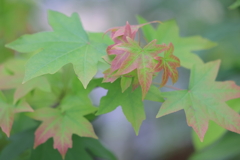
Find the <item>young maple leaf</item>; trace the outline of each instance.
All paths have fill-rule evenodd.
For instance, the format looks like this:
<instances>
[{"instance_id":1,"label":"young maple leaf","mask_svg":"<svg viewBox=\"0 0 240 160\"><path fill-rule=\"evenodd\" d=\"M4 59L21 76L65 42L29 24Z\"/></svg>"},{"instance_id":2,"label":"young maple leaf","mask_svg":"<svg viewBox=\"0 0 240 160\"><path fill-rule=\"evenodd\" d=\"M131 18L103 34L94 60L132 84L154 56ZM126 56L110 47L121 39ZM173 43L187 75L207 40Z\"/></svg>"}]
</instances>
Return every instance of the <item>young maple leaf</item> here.
<instances>
[{"instance_id":1,"label":"young maple leaf","mask_svg":"<svg viewBox=\"0 0 240 160\"><path fill-rule=\"evenodd\" d=\"M115 76L113 75L117 72L111 71L111 68L110 68L108 69L107 70L103 72L104 76L103 82L109 82L113 83L114 81L120 77L121 76Z\"/></svg>"},{"instance_id":2,"label":"young maple leaf","mask_svg":"<svg viewBox=\"0 0 240 160\"><path fill-rule=\"evenodd\" d=\"M167 49L164 53L164 57L158 57L156 58L159 62L155 69L156 72L158 72L162 70L164 71L163 73L162 80L162 84L161 82L160 87L164 86L167 82L169 77L171 78L173 83L176 83L178 79L178 72L176 68L179 67L180 67L180 62L179 58L173 55L174 47L171 42L169 45L168 51Z\"/></svg>"},{"instance_id":3,"label":"young maple leaf","mask_svg":"<svg viewBox=\"0 0 240 160\"><path fill-rule=\"evenodd\" d=\"M153 21L138 25L130 25L127 21L125 26L111 28L106 31L105 33L109 32L110 30L111 34L111 37L115 43L120 43L118 42L126 41L126 38L127 36L133 39L134 39L136 34L138 31L138 29L148 24L153 23L160 23L160 21Z\"/></svg>"},{"instance_id":4,"label":"young maple leaf","mask_svg":"<svg viewBox=\"0 0 240 160\"><path fill-rule=\"evenodd\" d=\"M24 112L33 112L32 108L26 103L20 103L16 105L10 104L8 103L6 99L2 93L1 91L0 94L0 127L1 127L3 132L9 137L10 135L10 133L14 119L14 115L15 113Z\"/></svg>"},{"instance_id":5,"label":"young maple leaf","mask_svg":"<svg viewBox=\"0 0 240 160\"><path fill-rule=\"evenodd\" d=\"M192 127L198 135L201 141L203 141L204 136L208 128L208 124L209 120L215 121L219 125L231 131L235 132L240 133L240 118L239 114L229 107L226 103L228 100L240 97L240 87L236 85L234 81L218 82L214 82L220 65L220 60L201 65L195 65L191 71L190 82L188 90L184 90L168 92L163 92L162 96L168 99L163 103L156 117L160 117L170 113L172 113L182 109L185 111L188 125Z\"/></svg>"},{"instance_id":6,"label":"young maple leaf","mask_svg":"<svg viewBox=\"0 0 240 160\"><path fill-rule=\"evenodd\" d=\"M121 50L117 50L113 47L119 43L128 43L127 37L128 37L134 40L136 34L139 28L151 23L160 23L160 21L153 21L151 22L150 22L138 25L131 25L127 22L126 21L126 25L121 27L117 27L111 28L104 33L111 31L111 37L112 39L115 43L112 45L108 46L107 50L107 54L110 55L116 55L115 59L112 62L111 71L114 71L118 69L119 67L128 56L129 54L128 52Z\"/></svg>"},{"instance_id":7,"label":"young maple leaf","mask_svg":"<svg viewBox=\"0 0 240 160\"><path fill-rule=\"evenodd\" d=\"M35 137L34 148L41 144L45 142L52 136L54 140L54 148L58 149L58 150L64 159L66 153L68 149L72 147L72 139L71 141L72 134L76 134L80 136L88 137L97 138L93 130L91 123L85 118L83 116L94 112L98 109L92 105L86 104L77 96L70 96L63 101L60 106L62 110L50 108L41 108L28 115L33 118L37 120L44 121L35 132Z\"/></svg>"},{"instance_id":8,"label":"young maple leaf","mask_svg":"<svg viewBox=\"0 0 240 160\"><path fill-rule=\"evenodd\" d=\"M136 69L139 83L142 89L142 98L143 100L151 84L153 75L156 71L154 70L157 65L158 61L156 59L158 56L158 54L168 49L169 48L165 45L160 45L156 44L156 40L152 41L143 48L135 41L128 37L127 38L128 43L120 43L114 46L112 50L116 50L116 52L121 51L123 51L129 55L124 59L124 61L120 63L117 64L120 64L116 67L114 63L111 64L111 68L113 66L118 69L116 73L112 75L114 76L118 76L127 74L131 72ZM113 61L118 58L117 55Z\"/></svg>"}]
</instances>

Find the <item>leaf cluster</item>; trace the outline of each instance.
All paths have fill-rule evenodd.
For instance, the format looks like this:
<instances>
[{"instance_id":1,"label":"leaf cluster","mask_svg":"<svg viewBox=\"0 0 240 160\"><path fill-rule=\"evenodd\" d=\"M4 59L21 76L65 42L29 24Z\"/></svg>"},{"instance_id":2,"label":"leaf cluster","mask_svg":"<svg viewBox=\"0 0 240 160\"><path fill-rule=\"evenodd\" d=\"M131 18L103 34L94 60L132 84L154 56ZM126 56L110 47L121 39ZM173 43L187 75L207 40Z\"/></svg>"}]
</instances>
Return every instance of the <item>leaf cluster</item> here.
<instances>
[{"instance_id":1,"label":"leaf cluster","mask_svg":"<svg viewBox=\"0 0 240 160\"><path fill-rule=\"evenodd\" d=\"M48 18L53 31L47 32L41 32L29 35L25 35L5 46L11 49L31 55L28 59L22 58L9 60L0 65L0 87L2 91L0 95L0 126L5 134L10 137L10 132L17 133L9 139L13 141L3 151L0 158L10 156L9 160L17 157L24 152L31 159L62 159L70 160L76 157L82 157L87 160L96 157L111 159L117 158L100 144L92 126L91 121L101 115L112 111L121 105L124 114L133 127L134 131L138 134L143 120L146 119L143 100L148 100L162 103L160 110L157 114L157 118L184 109L186 116L187 124L192 127L202 142L208 129L210 119L221 127L240 134L240 115L229 106L227 101L240 98L240 88L233 81L217 82L216 78L220 65L220 60L204 63L193 51L212 48L217 44L199 36L185 37L180 37L177 25L174 20L166 21L155 28L149 23L160 23L156 21L149 22L138 16L139 25L131 25L127 22L125 26L111 28L106 32L110 32L110 37L104 33L91 33L85 31L77 14L73 13L70 17L55 11L49 11ZM170 77L175 84L179 75L178 70L180 66L191 70L189 86L186 90L166 85ZM107 94L101 98L99 106L93 105L89 96L90 92L98 86L107 90ZM17 155L8 155L9 151L27 138L27 143ZM136 35L141 27L147 43L143 48L136 39ZM152 81L162 71L162 80L156 87ZM19 121L14 122L20 124L27 121L27 126L21 127L12 127L15 118ZM164 92L159 91L164 87L176 88L176 91ZM97 71L103 71L104 78L95 78ZM58 149L59 155L53 148ZM23 115L19 112L28 112Z\"/></svg>"}]
</instances>

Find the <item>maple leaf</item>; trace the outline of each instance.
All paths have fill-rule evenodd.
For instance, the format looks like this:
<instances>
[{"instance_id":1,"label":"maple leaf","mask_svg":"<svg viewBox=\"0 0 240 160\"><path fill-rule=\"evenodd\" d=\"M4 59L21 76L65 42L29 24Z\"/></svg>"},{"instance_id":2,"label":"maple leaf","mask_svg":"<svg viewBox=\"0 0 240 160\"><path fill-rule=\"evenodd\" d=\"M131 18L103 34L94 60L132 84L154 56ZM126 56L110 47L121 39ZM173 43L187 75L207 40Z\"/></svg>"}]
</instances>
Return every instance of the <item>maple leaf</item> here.
<instances>
[{"instance_id":1,"label":"maple leaf","mask_svg":"<svg viewBox=\"0 0 240 160\"><path fill-rule=\"evenodd\" d=\"M118 43L123 41L127 41L126 38L127 36L131 38L132 39L134 39L136 34L138 31L138 29L148 24L153 23L160 23L160 21L155 21L147 22L143 24L137 25L130 25L127 21L125 26L111 28L106 31L105 34L110 31L111 33L111 37L115 43Z\"/></svg>"},{"instance_id":2,"label":"maple leaf","mask_svg":"<svg viewBox=\"0 0 240 160\"><path fill-rule=\"evenodd\" d=\"M179 67L180 67L180 62L179 58L173 55L174 47L172 44L171 42L168 49L164 53L164 57L157 57L157 59L159 62L155 69L158 72L162 70L164 71L162 78L162 83L161 81L160 87L164 86L167 82L169 77L171 77L173 83L176 83L178 79L178 72L176 68Z\"/></svg>"},{"instance_id":3,"label":"maple leaf","mask_svg":"<svg viewBox=\"0 0 240 160\"><path fill-rule=\"evenodd\" d=\"M227 133L227 130L224 128L218 125L214 122L213 121L209 121L209 127L204 137L204 142L202 142L200 141L196 132L192 131L192 140L195 150L199 151L205 148L214 143L222 138L223 135ZM238 113L240 112L240 108L239 106L240 102L240 98L236 98L238 99L233 99L226 102L228 106L232 108L232 109Z\"/></svg>"},{"instance_id":4,"label":"maple leaf","mask_svg":"<svg viewBox=\"0 0 240 160\"><path fill-rule=\"evenodd\" d=\"M229 107L226 103L228 100L240 97L240 87L236 85L234 81L216 82L215 81L220 64L220 60L212 62L202 65L194 65L191 71L190 82L188 90L182 90L178 91L166 92L162 93L163 98L164 97L168 99L163 103L156 117L160 117L170 113L172 113L182 109L185 111L188 125L192 127L198 135L201 141L203 141L204 136L208 128L208 123L210 119L215 122L219 125L231 131L235 132L240 133L240 118L239 114Z\"/></svg>"},{"instance_id":5,"label":"maple leaf","mask_svg":"<svg viewBox=\"0 0 240 160\"><path fill-rule=\"evenodd\" d=\"M103 72L104 76L103 82L111 82L112 83L113 82L121 76L117 76L113 75L117 72L111 71L111 68L110 68L108 69Z\"/></svg>"},{"instance_id":6,"label":"maple leaf","mask_svg":"<svg viewBox=\"0 0 240 160\"><path fill-rule=\"evenodd\" d=\"M160 45L156 44L156 40L151 41L150 43L143 48L136 42L129 37L127 37L127 43L119 43L112 47L112 50L115 50L118 55L118 51L124 51L123 55L124 54L128 54L127 55L122 62L122 58L120 63L117 62L119 57L117 55L115 58L112 62L111 67L111 69L114 68L113 70L114 72L117 68L118 69L116 73L111 76L115 76L114 79L121 75L127 74L131 72L136 69L139 83L142 89L142 98L143 100L151 84L153 75L156 71L154 70L157 65L158 61L156 59L158 56L158 54L168 49L169 48L165 45ZM118 64L118 66L115 65Z\"/></svg>"},{"instance_id":7,"label":"maple leaf","mask_svg":"<svg viewBox=\"0 0 240 160\"><path fill-rule=\"evenodd\" d=\"M10 133L14 119L14 115L15 113L24 112L33 112L32 108L26 103L22 102L21 102L18 104L17 105L9 104L8 101L2 93L1 91L0 93L0 127L1 127L3 132L9 137L10 135Z\"/></svg>"},{"instance_id":8,"label":"maple leaf","mask_svg":"<svg viewBox=\"0 0 240 160\"><path fill-rule=\"evenodd\" d=\"M121 87L120 80L118 80L113 83L101 83L99 84L102 88L108 89L107 95L101 98L101 99L98 111L95 115L99 115L107 113L112 111L118 107L119 106L121 106L124 114L129 122L131 123L134 129L137 136L142 122L145 118L145 115L143 103L141 97L142 97L142 93L139 87L135 90L133 92L131 88L129 88L125 89L124 93L122 93L122 89ZM147 95L145 99L163 102L163 98L161 97L159 89L158 90L156 86L151 86Z\"/></svg>"},{"instance_id":9,"label":"maple leaf","mask_svg":"<svg viewBox=\"0 0 240 160\"><path fill-rule=\"evenodd\" d=\"M145 26L142 28L144 35L149 42L153 39L157 39L157 43L161 44L162 43L168 44L171 43L174 45L175 50L174 54L179 58L181 62L181 66L185 67L186 68L190 68L195 64L203 64L203 61L195 54L191 52L196 51L208 49L209 49L216 46L217 44L207 39L203 38L200 36L184 37L180 37L179 34L179 29L175 20L170 20L164 22L155 29L150 25ZM137 17L139 23L144 23L147 21L141 17Z\"/></svg>"},{"instance_id":10,"label":"maple leaf","mask_svg":"<svg viewBox=\"0 0 240 160\"><path fill-rule=\"evenodd\" d=\"M129 52L128 52L121 50L116 50L114 47L119 43L128 43L127 37L132 38L130 39L134 40L136 34L139 28L151 23L158 23L161 21L154 21L146 23L139 25L131 25L127 22L126 21L126 25L121 27L117 27L111 28L104 33L111 31L111 37L112 39L115 43L112 45L108 46L107 50L107 54L110 55L116 55L111 64L111 70L112 72L118 69L124 61L129 55Z\"/></svg>"},{"instance_id":11,"label":"maple leaf","mask_svg":"<svg viewBox=\"0 0 240 160\"><path fill-rule=\"evenodd\" d=\"M85 118L83 116L94 112L98 109L87 102L90 101L85 101L81 99L81 96L76 95L74 96L68 96L63 99L60 105L61 110L57 108L58 109L48 108L41 108L28 115L32 118L36 120L43 121L43 122L35 132L35 137L34 148L41 144L45 142L52 136L54 140L54 148L58 149L58 150L64 159L66 153L68 149L72 147L72 139L71 141L72 134L76 134L82 136L88 137L97 138L93 130L91 123Z\"/></svg>"},{"instance_id":12,"label":"maple leaf","mask_svg":"<svg viewBox=\"0 0 240 160\"><path fill-rule=\"evenodd\" d=\"M108 46L106 44L102 43L102 39L96 42L89 39L88 35L83 28L77 13L73 13L70 18L61 13L53 11L49 11L48 15L49 23L52 27L54 31L52 32L43 32L32 35L26 35L11 43L6 45L6 47L16 50L20 52L38 52L30 58L26 65L26 72L25 76L24 81L25 82L35 77L48 73L52 74L56 72L63 66L69 63L72 63L75 72L80 80L86 89L89 82L97 72L97 63L102 60L102 56L106 54L105 48Z\"/></svg>"}]
</instances>

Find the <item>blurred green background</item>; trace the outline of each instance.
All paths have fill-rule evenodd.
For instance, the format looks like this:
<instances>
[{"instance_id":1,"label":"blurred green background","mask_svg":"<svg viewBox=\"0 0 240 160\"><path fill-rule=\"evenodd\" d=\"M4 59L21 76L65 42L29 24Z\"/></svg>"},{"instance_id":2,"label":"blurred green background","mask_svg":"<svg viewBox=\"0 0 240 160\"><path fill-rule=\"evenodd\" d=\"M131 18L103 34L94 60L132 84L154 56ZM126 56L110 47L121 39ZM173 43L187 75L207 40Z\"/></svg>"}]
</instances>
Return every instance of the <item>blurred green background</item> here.
<instances>
[{"instance_id":1,"label":"blurred green background","mask_svg":"<svg viewBox=\"0 0 240 160\"><path fill-rule=\"evenodd\" d=\"M222 60L220 71L218 76L218 80L233 80L240 86L240 8L231 9L229 8L236 0L133 0L29 0L0 0L0 64L8 59L19 56L19 54L4 47L5 44L10 42L24 34L30 34L42 31L51 30L47 22L47 9L55 10L69 15L74 12L79 13L85 30L96 32L103 32L112 27L124 25L127 20L132 24L137 24L136 15L139 15L149 21L158 20L163 21L171 19L176 19L182 37L198 35L218 43L218 46L208 50L196 52L205 62L218 59ZM125 118L120 107L110 113L101 116L93 122L97 134L104 145L115 153L119 160L183 160L187 159L200 160L240 160L240 135L235 133L231 133L219 128L216 124L210 124L214 127L206 133L209 138L209 143L200 144L192 133L192 129L187 126L184 111L177 112L157 119L155 117L159 109L160 103L155 102L145 101L145 107L147 117L140 130L139 136L135 136L134 132L130 124ZM179 80L175 86L182 88L187 88L189 79L189 69L179 68L180 75ZM102 89L95 89L91 94L94 104L98 105L100 98L107 92ZM238 112L240 109L240 100L228 102L230 107L234 107ZM4 144L0 141L0 150Z\"/></svg>"}]
</instances>

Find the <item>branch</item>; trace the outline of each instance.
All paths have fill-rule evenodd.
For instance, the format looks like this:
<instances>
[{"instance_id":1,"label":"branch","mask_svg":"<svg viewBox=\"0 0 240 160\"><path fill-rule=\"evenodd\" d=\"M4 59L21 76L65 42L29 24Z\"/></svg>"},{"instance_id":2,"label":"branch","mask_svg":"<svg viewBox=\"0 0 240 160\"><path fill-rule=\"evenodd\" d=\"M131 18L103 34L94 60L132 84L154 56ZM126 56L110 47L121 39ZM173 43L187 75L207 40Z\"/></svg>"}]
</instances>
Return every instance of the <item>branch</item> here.
<instances>
[{"instance_id":1,"label":"branch","mask_svg":"<svg viewBox=\"0 0 240 160\"><path fill-rule=\"evenodd\" d=\"M165 85L166 86L162 86L168 88L175 90L183 90L179 88L173 86ZM161 86L160 85L160 83L152 82L152 84L157 85Z\"/></svg>"},{"instance_id":2,"label":"branch","mask_svg":"<svg viewBox=\"0 0 240 160\"><path fill-rule=\"evenodd\" d=\"M173 86L165 85L166 86L162 86L165 87L176 90L183 90L179 88Z\"/></svg>"}]
</instances>

